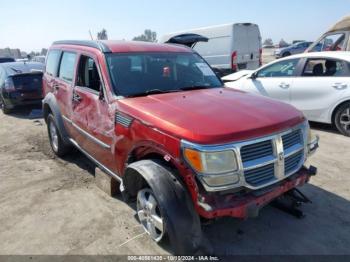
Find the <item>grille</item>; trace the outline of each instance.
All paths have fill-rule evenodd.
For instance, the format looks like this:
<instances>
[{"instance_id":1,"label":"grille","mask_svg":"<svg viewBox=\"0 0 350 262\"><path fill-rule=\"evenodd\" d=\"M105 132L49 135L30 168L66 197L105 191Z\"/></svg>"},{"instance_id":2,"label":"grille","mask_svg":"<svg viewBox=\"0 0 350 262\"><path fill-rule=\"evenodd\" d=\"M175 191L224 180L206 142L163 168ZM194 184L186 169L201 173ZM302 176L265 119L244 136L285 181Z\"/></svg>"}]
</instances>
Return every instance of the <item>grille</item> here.
<instances>
[{"instance_id":1,"label":"grille","mask_svg":"<svg viewBox=\"0 0 350 262\"><path fill-rule=\"evenodd\" d=\"M289 175L297 170L301 166L304 154L303 147L303 133L302 129L298 129L289 133L282 135L282 139L278 139L278 134L270 139L255 143L244 145L240 148L241 157L243 165L243 173L247 184L254 187L260 187ZM278 167L284 162L284 169ZM285 157L281 159L280 156L281 152ZM274 173L278 171L278 174Z\"/></svg>"},{"instance_id":2,"label":"grille","mask_svg":"<svg viewBox=\"0 0 350 262\"><path fill-rule=\"evenodd\" d=\"M291 172L297 169L298 168L303 157L303 151L300 151L286 158L285 159L285 174L287 175Z\"/></svg>"},{"instance_id":3,"label":"grille","mask_svg":"<svg viewBox=\"0 0 350 262\"><path fill-rule=\"evenodd\" d=\"M302 137L301 130L299 129L287 134L282 136L283 144L283 146L284 150L285 150L292 147L293 146L298 144L302 144Z\"/></svg>"},{"instance_id":4,"label":"grille","mask_svg":"<svg viewBox=\"0 0 350 262\"><path fill-rule=\"evenodd\" d=\"M241 149L241 156L243 163L246 162L264 157L273 155L273 150L272 141L269 140L245 146L244 145Z\"/></svg>"},{"instance_id":5,"label":"grille","mask_svg":"<svg viewBox=\"0 0 350 262\"><path fill-rule=\"evenodd\" d=\"M274 170L274 164L271 164L258 168L246 171L245 172L245 176L246 182L253 186L259 186L269 182L275 179Z\"/></svg>"}]
</instances>

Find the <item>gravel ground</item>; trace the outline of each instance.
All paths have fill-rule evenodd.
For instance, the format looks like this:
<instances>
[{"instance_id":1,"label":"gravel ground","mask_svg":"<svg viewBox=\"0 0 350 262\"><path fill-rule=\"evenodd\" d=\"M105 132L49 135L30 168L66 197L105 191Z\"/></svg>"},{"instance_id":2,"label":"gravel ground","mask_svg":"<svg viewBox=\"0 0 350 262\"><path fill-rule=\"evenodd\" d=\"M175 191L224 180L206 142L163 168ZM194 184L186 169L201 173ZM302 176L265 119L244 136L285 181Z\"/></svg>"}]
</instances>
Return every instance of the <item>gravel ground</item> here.
<instances>
[{"instance_id":1,"label":"gravel ground","mask_svg":"<svg viewBox=\"0 0 350 262\"><path fill-rule=\"evenodd\" d=\"M0 254L24 254L28 255L41 254L97 254L101 255L120 254L168 254L169 248L167 244L159 246L149 240L135 218L134 207L127 205L118 198L111 198L96 187L94 183L94 165L77 151L63 160L54 157L50 150L47 138L45 122L41 119L28 119L28 112L22 111L6 116L0 113L0 225ZM302 191L312 199L313 203L304 205L303 209L307 216L300 220L267 206L261 213L259 218L242 221L230 218L218 220L204 228L204 232L214 247L215 253L219 255L226 254L350 254L350 162L350 139L339 134L328 126L314 124L313 129L321 136L320 148L317 154L309 162L318 167L319 173Z\"/></svg>"}]
</instances>

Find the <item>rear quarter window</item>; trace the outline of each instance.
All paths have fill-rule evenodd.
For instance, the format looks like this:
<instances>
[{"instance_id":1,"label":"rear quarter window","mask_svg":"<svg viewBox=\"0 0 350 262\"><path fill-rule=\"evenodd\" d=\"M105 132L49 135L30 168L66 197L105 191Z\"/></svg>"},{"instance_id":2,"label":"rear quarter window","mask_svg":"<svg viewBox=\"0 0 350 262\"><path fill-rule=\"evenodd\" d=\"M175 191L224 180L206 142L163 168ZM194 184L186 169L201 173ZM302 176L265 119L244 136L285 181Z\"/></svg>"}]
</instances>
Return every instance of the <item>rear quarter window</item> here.
<instances>
[{"instance_id":1,"label":"rear quarter window","mask_svg":"<svg viewBox=\"0 0 350 262\"><path fill-rule=\"evenodd\" d=\"M61 51L57 50L50 50L48 54L46 64L46 73L52 76L55 76L56 78L57 74L58 67Z\"/></svg>"}]
</instances>

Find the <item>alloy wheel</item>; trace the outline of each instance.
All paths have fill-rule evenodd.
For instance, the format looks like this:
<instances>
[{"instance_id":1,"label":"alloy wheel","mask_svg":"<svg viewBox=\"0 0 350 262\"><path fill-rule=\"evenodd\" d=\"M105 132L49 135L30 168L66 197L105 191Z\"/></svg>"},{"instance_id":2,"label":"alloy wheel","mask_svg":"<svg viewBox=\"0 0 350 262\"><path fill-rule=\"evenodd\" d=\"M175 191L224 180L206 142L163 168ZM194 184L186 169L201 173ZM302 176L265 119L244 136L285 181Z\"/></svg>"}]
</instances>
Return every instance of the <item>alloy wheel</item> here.
<instances>
[{"instance_id":1,"label":"alloy wheel","mask_svg":"<svg viewBox=\"0 0 350 262\"><path fill-rule=\"evenodd\" d=\"M350 132L350 107L349 107L345 109L344 109L340 115L340 123L345 132Z\"/></svg>"},{"instance_id":2,"label":"alloy wheel","mask_svg":"<svg viewBox=\"0 0 350 262\"><path fill-rule=\"evenodd\" d=\"M53 121L50 121L49 127L50 133L50 137L52 146L55 152L59 151L58 150L58 133L55 125Z\"/></svg>"},{"instance_id":3,"label":"alloy wheel","mask_svg":"<svg viewBox=\"0 0 350 262\"><path fill-rule=\"evenodd\" d=\"M139 191L137 197L137 213L139 220L142 225L144 229L150 236L154 241L158 242L162 240L164 233L164 219L161 214L159 206L156 199L153 194L153 193L150 189L146 188Z\"/></svg>"}]
</instances>

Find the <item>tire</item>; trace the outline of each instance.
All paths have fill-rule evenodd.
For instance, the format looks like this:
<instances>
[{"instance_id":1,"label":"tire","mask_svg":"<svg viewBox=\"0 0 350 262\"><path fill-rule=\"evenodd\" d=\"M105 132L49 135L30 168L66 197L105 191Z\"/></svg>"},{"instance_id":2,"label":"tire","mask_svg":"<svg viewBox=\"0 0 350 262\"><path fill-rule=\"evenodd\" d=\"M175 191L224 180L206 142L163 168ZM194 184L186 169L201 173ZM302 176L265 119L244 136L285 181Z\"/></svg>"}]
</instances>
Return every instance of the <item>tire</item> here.
<instances>
[{"instance_id":1,"label":"tire","mask_svg":"<svg viewBox=\"0 0 350 262\"><path fill-rule=\"evenodd\" d=\"M50 144L52 150L57 156L62 157L68 153L69 152L71 148L69 146L65 145L62 139L62 137L57 126L55 122L55 120L52 114L49 114L47 118L47 125L48 133Z\"/></svg>"},{"instance_id":2,"label":"tire","mask_svg":"<svg viewBox=\"0 0 350 262\"><path fill-rule=\"evenodd\" d=\"M291 55L291 53L290 52L286 52L282 54L282 57L286 57Z\"/></svg>"},{"instance_id":3,"label":"tire","mask_svg":"<svg viewBox=\"0 0 350 262\"><path fill-rule=\"evenodd\" d=\"M335 125L339 132L346 136L350 136L350 102L347 102L339 107L336 112L335 115L334 121Z\"/></svg>"},{"instance_id":4,"label":"tire","mask_svg":"<svg viewBox=\"0 0 350 262\"><path fill-rule=\"evenodd\" d=\"M137 205L137 216L141 224L150 237L155 241L159 243L168 238L174 254L180 255L189 254L195 254L204 250L207 254L211 252L211 246L202 234L201 226L199 216L195 210L191 199L185 187L167 167L163 166L161 162L156 160L142 160L129 165L126 171L126 176L137 173L141 175L145 181L145 185L137 190L137 195L136 199ZM142 204L142 199L146 199L146 207L148 204L148 214L152 219L152 215L156 214L158 220L153 222L153 229L150 230L147 226L147 219L144 218L145 211ZM124 184L127 191L129 186L132 187L133 181L127 178ZM154 235L154 226L157 230ZM140 216L140 210L144 211ZM154 224L158 221L158 227Z\"/></svg>"},{"instance_id":5,"label":"tire","mask_svg":"<svg viewBox=\"0 0 350 262\"><path fill-rule=\"evenodd\" d=\"M1 100L1 104L2 110L4 114L10 114L11 113L11 109L8 108L3 100Z\"/></svg>"}]
</instances>

